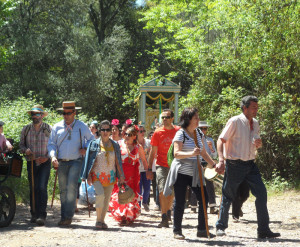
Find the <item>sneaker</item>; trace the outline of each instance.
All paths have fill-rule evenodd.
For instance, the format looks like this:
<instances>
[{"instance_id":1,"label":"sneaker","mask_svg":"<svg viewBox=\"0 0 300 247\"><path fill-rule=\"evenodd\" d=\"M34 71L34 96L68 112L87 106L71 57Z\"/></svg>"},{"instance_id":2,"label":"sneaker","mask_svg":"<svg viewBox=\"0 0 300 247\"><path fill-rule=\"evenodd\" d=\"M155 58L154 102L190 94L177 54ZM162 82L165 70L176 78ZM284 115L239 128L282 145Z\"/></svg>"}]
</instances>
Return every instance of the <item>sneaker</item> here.
<instances>
[{"instance_id":1,"label":"sneaker","mask_svg":"<svg viewBox=\"0 0 300 247\"><path fill-rule=\"evenodd\" d=\"M162 220L158 225L159 228L165 227L168 228L169 227L168 218L166 214L163 214L162 216Z\"/></svg>"},{"instance_id":2,"label":"sneaker","mask_svg":"<svg viewBox=\"0 0 300 247\"><path fill-rule=\"evenodd\" d=\"M171 215L171 210L168 210L167 213L167 217L169 222L172 222Z\"/></svg>"},{"instance_id":3,"label":"sneaker","mask_svg":"<svg viewBox=\"0 0 300 247\"><path fill-rule=\"evenodd\" d=\"M36 219L37 220L35 216L31 216L30 223L36 223Z\"/></svg>"},{"instance_id":4,"label":"sneaker","mask_svg":"<svg viewBox=\"0 0 300 247\"><path fill-rule=\"evenodd\" d=\"M71 225L72 221L72 219L64 219L66 220L61 220L58 222L58 226L67 226Z\"/></svg>"},{"instance_id":5,"label":"sneaker","mask_svg":"<svg viewBox=\"0 0 300 247\"><path fill-rule=\"evenodd\" d=\"M185 239L185 236L181 233L174 233L174 239L183 240Z\"/></svg>"},{"instance_id":6,"label":"sneaker","mask_svg":"<svg viewBox=\"0 0 300 247\"><path fill-rule=\"evenodd\" d=\"M148 204L144 203L142 203L142 205L145 211L148 212L150 211Z\"/></svg>"},{"instance_id":7,"label":"sneaker","mask_svg":"<svg viewBox=\"0 0 300 247\"><path fill-rule=\"evenodd\" d=\"M275 233L270 230L263 232L259 232L257 233L257 237L262 239L267 238L274 238L279 237L282 235L279 233Z\"/></svg>"},{"instance_id":8,"label":"sneaker","mask_svg":"<svg viewBox=\"0 0 300 247\"><path fill-rule=\"evenodd\" d=\"M219 209L215 207L210 207L210 214L218 214L219 213Z\"/></svg>"},{"instance_id":9,"label":"sneaker","mask_svg":"<svg viewBox=\"0 0 300 247\"><path fill-rule=\"evenodd\" d=\"M160 211L160 209L159 205L156 204L154 208L154 211Z\"/></svg>"},{"instance_id":10,"label":"sneaker","mask_svg":"<svg viewBox=\"0 0 300 247\"><path fill-rule=\"evenodd\" d=\"M239 218L235 216L233 216L233 221L234 223L238 223L239 222Z\"/></svg>"},{"instance_id":11,"label":"sneaker","mask_svg":"<svg viewBox=\"0 0 300 247\"><path fill-rule=\"evenodd\" d=\"M216 236L225 236L226 235L225 230L221 229L217 229L216 232Z\"/></svg>"},{"instance_id":12,"label":"sneaker","mask_svg":"<svg viewBox=\"0 0 300 247\"><path fill-rule=\"evenodd\" d=\"M207 233L207 231L205 230L198 230L197 233L197 237L202 238L208 238ZM215 235L210 233L209 234L210 239L211 238L215 237Z\"/></svg>"},{"instance_id":13,"label":"sneaker","mask_svg":"<svg viewBox=\"0 0 300 247\"><path fill-rule=\"evenodd\" d=\"M45 224L45 219L43 218L39 218L36 220L36 224L40 226L44 226Z\"/></svg>"}]
</instances>

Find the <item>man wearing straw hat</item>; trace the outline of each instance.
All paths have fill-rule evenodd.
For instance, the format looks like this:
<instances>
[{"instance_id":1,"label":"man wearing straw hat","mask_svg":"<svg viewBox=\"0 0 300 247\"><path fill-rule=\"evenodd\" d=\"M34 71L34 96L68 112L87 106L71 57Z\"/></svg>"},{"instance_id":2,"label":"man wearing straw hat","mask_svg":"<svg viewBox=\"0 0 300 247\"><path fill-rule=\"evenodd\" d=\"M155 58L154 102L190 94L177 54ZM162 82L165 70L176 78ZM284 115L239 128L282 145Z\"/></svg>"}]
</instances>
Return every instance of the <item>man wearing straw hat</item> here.
<instances>
[{"instance_id":1,"label":"man wearing straw hat","mask_svg":"<svg viewBox=\"0 0 300 247\"><path fill-rule=\"evenodd\" d=\"M21 132L20 143L20 151L26 155L28 176L30 191L30 201L31 223L35 223L41 226L44 225L47 214L46 210L48 198L47 189L51 166L51 162L48 156L47 145L51 130L51 126L43 122L43 118L49 114L44 109L42 105L35 105L32 109L26 112L31 116L32 121L33 122L23 127ZM33 173L33 179L31 178Z\"/></svg>"},{"instance_id":2,"label":"man wearing straw hat","mask_svg":"<svg viewBox=\"0 0 300 247\"><path fill-rule=\"evenodd\" d=\"M66 226L71 225L76 206L77 189L78 178L79 178L82 165L82 157L86 154L86 149L90 141L94 139L94 137L87 125L75 118L76 112L77 109L81 109L81 107L75 107L75 101L67 101L62 104L63 108L59 108L56 110L62 110L63 120L53 126L53 127L48 144L48 150L53 166L58 169L58 176L60 192L61 208L61 219L58 223L59 226Z\"/></svg>"},{"instance_id":3,"label":"man wearing straw hat","mask_svg":"<svg viewBox=\"0 0 300 247\"><path fill-rule=\"evenodd\" d=\"M217 157L217 150L216 150L214 142L212 138L207 136L207 133L208 127L212 127L205 121L199 121L199 126L198 126L204 135L203 143L207 152L212 159L216 159ZM216 206L216 199L215 190L214 186L213 181L209 181L209 180L205 178L206 185L206 189L208 196L208 200L210 212L210 214L218 214L218 210ZM191 197L192 209L195 209L195 206L197 206L197 202L195 194L192 191ZM202 158L201 163L203 167L206 167L207 163L204 159L203 160Z\"/></svg>"}]
</instances>

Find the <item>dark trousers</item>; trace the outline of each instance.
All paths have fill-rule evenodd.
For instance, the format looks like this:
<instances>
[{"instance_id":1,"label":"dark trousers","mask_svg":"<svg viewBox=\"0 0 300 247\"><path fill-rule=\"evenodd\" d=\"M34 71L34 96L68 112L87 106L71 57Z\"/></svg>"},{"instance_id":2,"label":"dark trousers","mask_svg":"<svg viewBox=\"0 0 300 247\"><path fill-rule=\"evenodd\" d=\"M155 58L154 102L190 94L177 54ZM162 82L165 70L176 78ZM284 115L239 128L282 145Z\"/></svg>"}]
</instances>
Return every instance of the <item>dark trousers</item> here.
<instances>
[{"instance_id":1,"label":"dark trousers","mask_svg":"<svg viewBox=\"0 0 300 247\"><path fill-rule=\"evenodd\" d=\"M142 203L147 204L148 204L148 200L150 195L150 186L151 180L148 180L146 176L146 172L140 172L140 194L142 195L143 199L142 198Z\"/></svg>"},{"instance_id":2,"label":"dark trousers","mask_svg":"<svg viewBox=\"0 0 300 247\"><path fill-rule=\"evenodd\" d=\"M215 189L214 186L213 181L208 181L210 180L205 179L206 186L205 186L208 197L208 202L210 207L215 207L216 205L215 193ZM197 206L197 199L195 194L192 190L191 193L189 195L189 202L192 207Z\"/></svg>"},{"instance_id":3,"label":"dark trousers","mask_svg":"<svg viewBox=\"0 0 300 247\"><path fill-rule=\"evenodd\" d=\"M248 161L234 160L226 160L226 167L222 189L222 199L220 207L220 211L218 220L216 224L217 229L226 229L228 226L228 213L230 206L232 202L236 196L237 190L240 184L245 180L249 185L250 189L252 193L256 198L255 204L256 208L258 226L257 231L260 232L269 231L269 216L267 208L267 192L262 180L259 170L253 160Z\"/></svg>"},{"instance_id":4,"label":"dark trousers","mask_svg":"<svg viewBox=\"0 0 300 247\"><path fill-rule=\"evenodd\" d=\"M190 186L195 194L198 201L198 206L199 210L198 211L198 224L197 228L200 232L206 229L205 224L205 219L203 206L202 202L201 189L200 187L192 187L192 176L184 175L179 173L177 177L177 179L174 185L175 201L174 210L174 214L173 219L174 217L173 226L173 232L176 233L181 233L182 231L182 220L184 212L185 204L185 198L186 194L187 186ZM204 190L206 205L207 207L207 194L204 186Z\"/></svg>"},{"instance_id":5,"label":"dark trousers","mask_svg":"<svg viewBox=\"0 0 300 247\"><path fill-rule=\"evenodd\" d=\"M31 215L36 217L37 218L46 218L47 215L46 210L48 198L47 188L48 184L49 176L50 176L51 162L49 158L47 161L37 166L34 160L33 163L33 169L34 183L35 205L35 212L33 212L32 191L32 186L31 165L31 161L27 161L27 167L28 177L30 192L30 209Z\"/></svg>"}]
</instances>

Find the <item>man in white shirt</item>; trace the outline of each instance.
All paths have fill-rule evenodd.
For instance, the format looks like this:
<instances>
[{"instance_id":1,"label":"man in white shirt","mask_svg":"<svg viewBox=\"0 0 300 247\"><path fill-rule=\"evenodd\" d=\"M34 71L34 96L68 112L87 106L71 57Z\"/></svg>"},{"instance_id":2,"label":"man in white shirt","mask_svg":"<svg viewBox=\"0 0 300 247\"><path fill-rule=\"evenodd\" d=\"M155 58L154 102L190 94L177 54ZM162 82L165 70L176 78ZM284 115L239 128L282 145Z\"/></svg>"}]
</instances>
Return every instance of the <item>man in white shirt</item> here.
<instances>
[{"instance_id":1,"label":"man in white shirt","mask_svg":"<svg viewBox=\"0 0 300 247\"><path fill-rule=\"evenodd\" d=\"M259 122L255 119L258 109L258 99L254 96L245 96L241 102L241 108L243 113L237 116L230 118L218 139L217 147L219 158L219 162L216 169L217 172L223 172L225 168L225 158L226 160L226 167L222 190L222 199L220 207L220 212L218 220L216 224L216 236L225 236L225 230L228 226L228 212L232 201L235 197L238 186L245 180L247 181L252 193L256 198L255 202L257 214L257 224L258 222L257 234L258 238L270 238L279 237L280 233L273 233L269 227L269 216L267 208L267 192L262 180L261 175L257 166L254 161L255 159L255 151L263 145L259 135Z\"/></svg>"}]
</instances>

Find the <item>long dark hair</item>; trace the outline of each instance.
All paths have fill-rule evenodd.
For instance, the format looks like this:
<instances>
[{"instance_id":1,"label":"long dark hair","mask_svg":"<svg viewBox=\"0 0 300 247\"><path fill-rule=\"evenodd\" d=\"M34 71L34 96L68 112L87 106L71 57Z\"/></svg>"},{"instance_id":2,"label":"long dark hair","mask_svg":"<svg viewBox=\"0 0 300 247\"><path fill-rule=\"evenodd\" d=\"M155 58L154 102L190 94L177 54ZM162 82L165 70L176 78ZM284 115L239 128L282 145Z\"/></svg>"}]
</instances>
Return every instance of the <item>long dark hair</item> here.
<instances>
[{"instance_id":1,"label":"long dark hair","mask_svg":"<svg viewBox=\"0 0 300 247\"><path fill-rule=\"evenodd\" d=\"M183 128L187 128L189 126L190 122L190 121L193 117L194 115L198 113L198 109L193 107L187 107L189 108L185 108L182 112L181 116L180 117L180 121L179 126L181 126Z\"/></svg>"},{"instance_id":2,"label":"long dark hair","mask_svg":"<svg viewBox=\"0 0 300 247\"><path fill-rule=\"evenodd\" d=\"M137 130L134 126L130 127L126 130L127 133L127 131L134 136L136 136L136 137L133 141L133 145L134 143L136 146L137 142Z\"/></svg>"}]
</instances>

